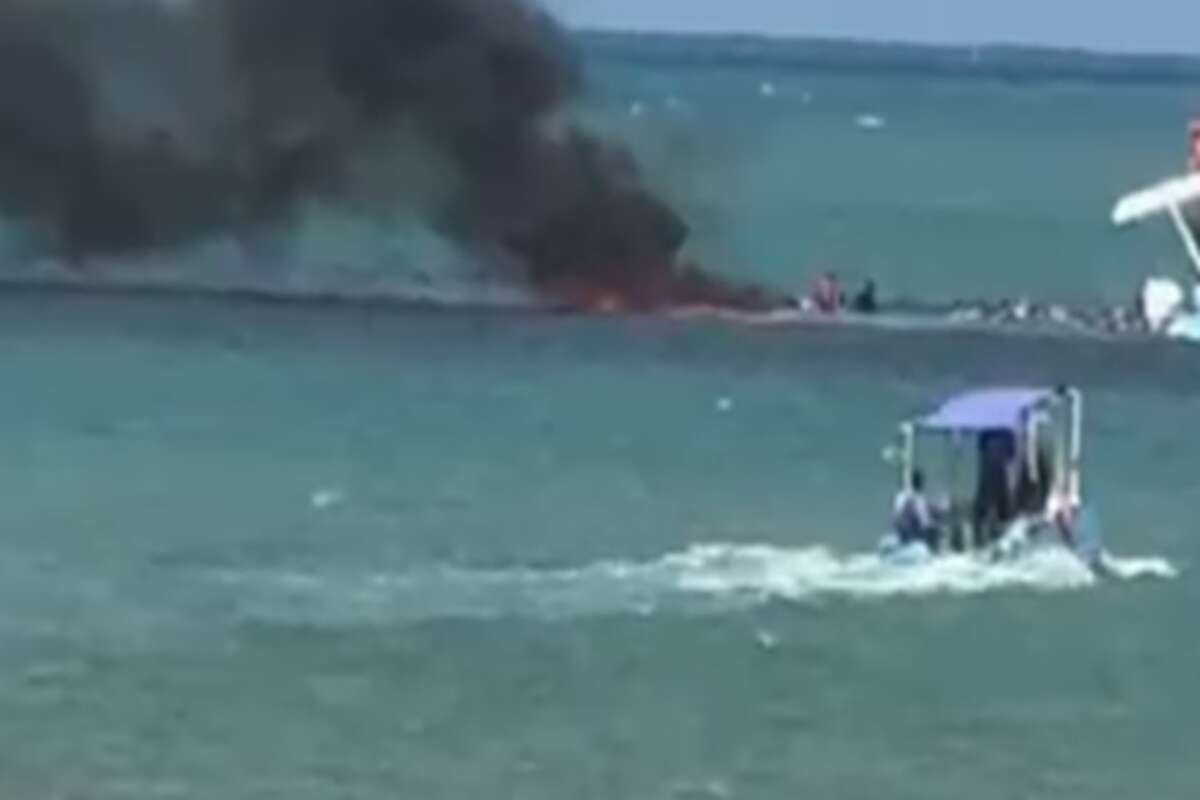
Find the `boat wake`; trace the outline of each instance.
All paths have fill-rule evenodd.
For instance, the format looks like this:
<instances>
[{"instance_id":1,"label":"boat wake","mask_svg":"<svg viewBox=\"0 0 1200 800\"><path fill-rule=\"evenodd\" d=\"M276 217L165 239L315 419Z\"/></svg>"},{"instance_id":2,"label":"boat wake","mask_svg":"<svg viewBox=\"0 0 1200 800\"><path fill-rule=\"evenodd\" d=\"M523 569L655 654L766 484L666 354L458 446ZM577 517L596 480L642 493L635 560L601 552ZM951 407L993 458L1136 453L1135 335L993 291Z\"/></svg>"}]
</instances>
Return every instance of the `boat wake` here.
<instances>
[{"instance_id":1,"label":"boat wake","mask_svg":"<svg viewBox=\"0 0 1200 800\"><path fill-rule=\"evenodd\" d=\"M664 612L711 614L734 612L777 602L816 604L831 601L875 601L894 597L966 596L1005 591L1062 592L1086 590L1103 582L1175 578L1177 570L1161 558L1110 558L1108 579L1101 579L1068 552L1054 549L1031 552L1011 561L989 562L970 556L946 556L904 566L874 554L841 555L822 547L791 549L762 545L699 545L649 562L607 561L572 569L544 570L526 568L479 570L443 566L404 572L315 572L276 570L222 570L211 575L233 596L238 618L245 621L342 626L408 623L450 619L492 619L525 618L552 620L615 615L647 615Z\"/></svg>"}]
</instances>

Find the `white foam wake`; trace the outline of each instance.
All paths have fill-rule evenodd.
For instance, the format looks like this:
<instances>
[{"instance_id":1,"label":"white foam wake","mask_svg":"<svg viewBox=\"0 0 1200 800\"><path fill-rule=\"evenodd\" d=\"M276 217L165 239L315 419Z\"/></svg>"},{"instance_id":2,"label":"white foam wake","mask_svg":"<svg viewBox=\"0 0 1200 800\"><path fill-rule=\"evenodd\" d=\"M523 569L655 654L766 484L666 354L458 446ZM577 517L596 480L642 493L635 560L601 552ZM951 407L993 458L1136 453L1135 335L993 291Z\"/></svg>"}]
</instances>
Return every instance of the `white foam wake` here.
<instances>
[{"instance_id":1,"label":"white foam wake","mask_svg":"<svg viewBox=\"0 0 1200 800\"><path fill-rule=\"evenodd\" d=\"M216 576L231 594L239 615L258 620L328 624L383 624L438 619L476 619L522 617L552 619L618 614L648 614L663 611L711 613L741 609L775 601L808 602L837 599L868 601L894 597L961 596L1001 591L1063 592L1090 589L1102 580L1067 551L1055 549L1035 551L1015 560L993 564L972 556L947 556L912 565L898 565L873 554L839 555L826 548L785 549L771 545L699 545L646 562L608 561L573 569L547 570L532 569L476 570L445 566L410 571L362 573L267 570L224 570ZM1107 565L1110 580L1170 579L1177 570L1165 559L1110 559Z\"/></svg>"},{"instance_id":2,"label":"white foam wake","mask_svg":"<svg viewBox=\"0 0 1200 800\"><path fill-rule=\"evenodd\" d=\"M1125 581L1131 581L1143 579L1173 579L1178 577L1178 570L1166 559L1154 557L1135 558L1137 557L1123 558L1109 557L1104 560L1104 566L1110 576Z\"/></svg>"},{"instance_id":3,"label":"white foam wake","mask_svg":"<svg viewBox=\"0 0 1200 800\"><path fill-rule=\"evenodd\" d=\"M712 545L694 548L681 556L672 557L683 565L680 588L705 592L747 592L798 601L829 596L863 599L879 599L898 596L972 595L1011 589L1056 592L1084 589L1096 585L1101 579L1072 553L1060 548L1038 549L1012 560L991 561L974 555L947 555L915 563L900 564L875 554L838 555L825 548L782 550L773 547ZM1167 560L1156 558L1128 559L1107 557L1104 564L1110 577L1122 580L1149 578L1170 579L1178 573Z\"/></svg>"}]
</instances>

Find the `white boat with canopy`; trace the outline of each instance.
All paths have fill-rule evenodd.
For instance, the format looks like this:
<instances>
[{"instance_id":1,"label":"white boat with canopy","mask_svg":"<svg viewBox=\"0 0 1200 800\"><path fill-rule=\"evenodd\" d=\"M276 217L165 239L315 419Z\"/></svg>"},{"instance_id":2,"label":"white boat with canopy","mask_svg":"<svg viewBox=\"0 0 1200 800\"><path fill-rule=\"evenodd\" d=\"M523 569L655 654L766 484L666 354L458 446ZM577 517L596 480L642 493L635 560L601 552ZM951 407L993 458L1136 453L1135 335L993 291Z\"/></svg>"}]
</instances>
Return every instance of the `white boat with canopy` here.
<instances>
[{"instance_id":1,"label":"white boat with canopy","mask_svg":"<svg viewBox=\"0 0 1200 800\"><path fill-rule=\"evenodd\" d=\"M1031 546L1047 543L1065 544L1090 566L1098 567L1103 559L1098 525L1084 504L1082 493L1083 397L1077 388L985 387L953 395L930 412L904 422L899 429L899 444L889 449L890 460L898 466L899 487L892 530L881 545L884 554L902 558L925 557L941 552L975 552L991 558L1010 557ZM925 476L937 476L928 486Z\"/></svg>"}]
</instances>

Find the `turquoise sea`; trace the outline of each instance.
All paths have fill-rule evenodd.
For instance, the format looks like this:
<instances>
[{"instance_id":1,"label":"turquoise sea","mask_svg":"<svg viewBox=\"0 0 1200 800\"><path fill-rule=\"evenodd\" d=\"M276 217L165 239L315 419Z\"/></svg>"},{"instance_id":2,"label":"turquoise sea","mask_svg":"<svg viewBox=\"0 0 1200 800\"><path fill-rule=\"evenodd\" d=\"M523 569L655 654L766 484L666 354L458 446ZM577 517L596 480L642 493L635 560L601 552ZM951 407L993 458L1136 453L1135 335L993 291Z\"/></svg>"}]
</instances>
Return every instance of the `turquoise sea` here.
<instances>
[{"instance_id":1,"label":"turquoise sea","mask_svg":"<svg viewBox=\"0 0 1200 800\"><path fill-rule=\"evenodd\" d=\"M1200 113L1200 84L1115 84L1039 75L1021 82L938 75L844 74L766 66L649 68L605 61L592 74L594 94L603 99L602 119L639 148L654 178L687 213L694 228L694 253L721 268L803 291L815 271L836 269L849 284L874 276L885 294L907 298L1026 297L1074 302L1129 302L1144 275L1155 269L1175 274L1187 265L1166 220L1125 232L1111 228L1110 214L1119 196L1183 170L1188 156L1187 124ZM883 128L862 127L873 116Z\"/></svg>"},{"instance_id":2,"label":"turquoise sea","mask_svg":"<svg viewBox=\"0 0 1200 800\"><path fill-rule=\"evenodd\" d=\"M1 296L4 539L0 547L0 796L18 798L545 798L775 800L786 798L1193 798L1200 783L1193 685L1200 668L1196 457L1200 353L1187 346L980 333L743 326L724 322L261 304L234 300L13 292ZM1122 302L1155 263L1182 270L1166 227L1116 234L1106 220L1116 194L1179 168L1200 86L826 72L777 68L627 64L595 62L583 114L634 144L653 179L690 213L696 254L723 272L802 289L815 268L877 278L885 294L926 297L1005 296ZM1177 573L1098 582L1067 558L985 568L959 562L910 571L882 565L871 554L886 522L894 474L880 456L898 421L958 387L993 382L1077 384L1087 393L1086 492L1103 518L1109 546L1127 567Z\"/></svg>"}]
</instances>

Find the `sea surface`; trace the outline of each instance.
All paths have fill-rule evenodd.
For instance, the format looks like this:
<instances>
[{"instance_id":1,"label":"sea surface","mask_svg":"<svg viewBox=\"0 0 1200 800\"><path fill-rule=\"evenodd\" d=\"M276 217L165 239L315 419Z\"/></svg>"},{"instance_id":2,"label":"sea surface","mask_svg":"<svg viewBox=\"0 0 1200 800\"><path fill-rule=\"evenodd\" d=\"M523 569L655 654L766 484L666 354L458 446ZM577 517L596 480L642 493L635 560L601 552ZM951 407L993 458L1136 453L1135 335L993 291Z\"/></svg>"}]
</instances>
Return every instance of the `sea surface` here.
<instances>
[{"instance_id":1,"label":"sea surface","mask_svg":"<svg viewBox=\"0 0 1200 800\"><path fill-rule=\"evenodd\" d=\"M839 327L750 326L714 321L262 304L232 300L20 292L0 295L3 538L0 542L0 797L111 800L162 798L518 798L624 800L1194 798L1200 785L1196 607L1200 352L1181 344ZM694 252L727 273L801 287L823 265L878 279L884 293L1122 300L1157 259L1180 268L1166 227L1120 235L1106 227L1114 195L1180 167L1195 87L976 80L602 64L583 112L634 142L654 180L686 207L697 225ZM1123 574L1100 582L1067 557L1044 556L993 568L955 560L925 568L890 568L873 557L895 485L882 455L900 421L960 387L1007 383L1080 385L1086 393L1085 489Z\"/></svg>"},{"instance_id":2,"label":"sea surface","mask_svg":"<svg viewBox=\"0 0 1200 800\"><path fill-rule=\"evenodd\" d=\"M692 254L717 268L802 292L819 271L836 270L851 291L865 278L875 278L884 296L937 301L958 298L1030 298L1076 303L1129 303L1146 274L1186 275L1190 267L1166 218L1118 232L1109 222L1119 196L1185 170L1188 154L1187 123L1200 113L1200 84L1116 84L1038 76L1019 82L936 75L843 74L766 66L655 68L604 61L592 73L592 94L600 121L636 146L654 181L685 211L693 227Z\"/></svg>"}]
</instances>

